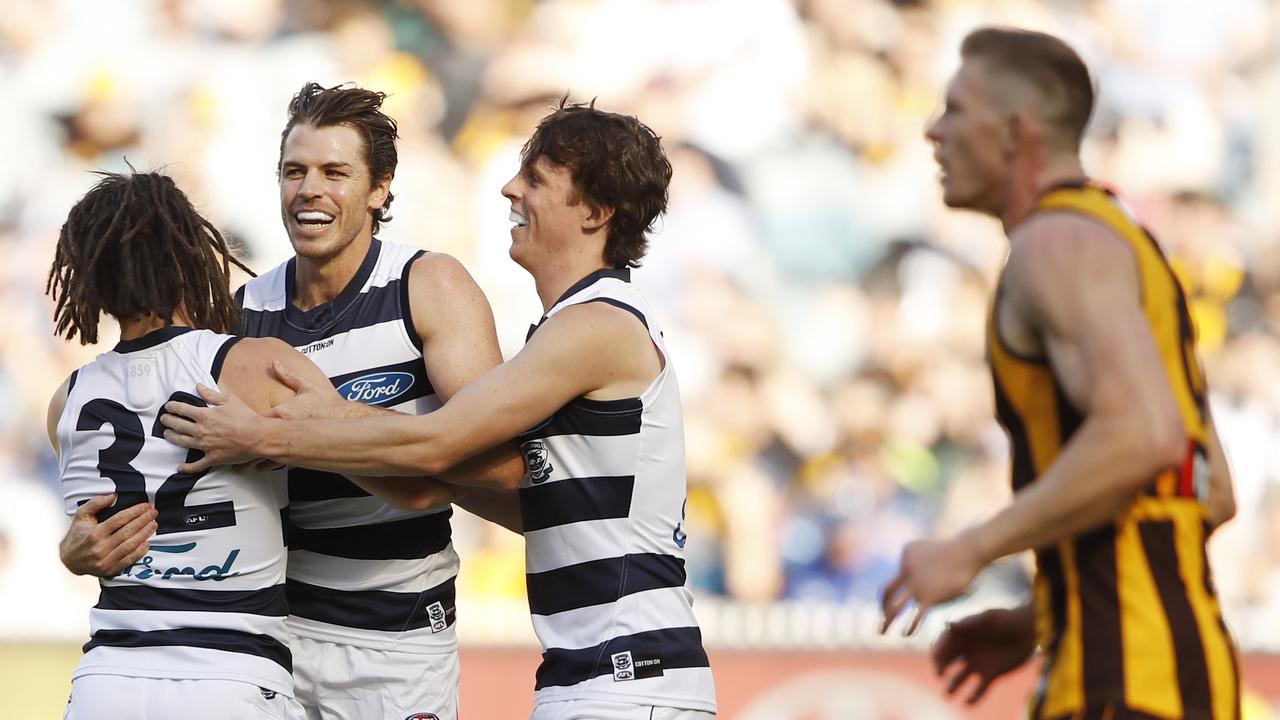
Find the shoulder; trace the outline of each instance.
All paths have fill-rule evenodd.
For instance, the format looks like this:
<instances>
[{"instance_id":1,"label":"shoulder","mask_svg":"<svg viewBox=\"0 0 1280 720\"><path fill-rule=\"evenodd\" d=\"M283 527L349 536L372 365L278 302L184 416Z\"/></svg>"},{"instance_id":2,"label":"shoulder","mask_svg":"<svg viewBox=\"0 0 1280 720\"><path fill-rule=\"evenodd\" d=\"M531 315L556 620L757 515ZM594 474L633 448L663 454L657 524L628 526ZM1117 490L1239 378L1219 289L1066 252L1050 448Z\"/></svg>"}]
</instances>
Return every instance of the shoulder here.
<instances>
[{"instance_id":1,"label":"shoulder","mask_svg":"<svg viewBox=\"0 0 1280 720\"><path fill-rule=\"evenodd\" d=\"M448 254L428 252L414 260L409 270L407 294L412 322L420 337L425 340L450 327L454 327L459 323L475 323L492 324L492 314L486 297L476 282L460 261Z\"/></svg>"},{"instance_id":2,"label":"shoulder","mask_svg":"<svg viewBox=\"0 0 1280 720\"><path fill-rule=\"evenodd\" d=\"M610 352L623 349L631 352L631 346L638 343L649 344L651 340L645 321L639 311L622 302L611 302L612 298L600 297L567 306L555 312L534 335L534 339L541 333L570 335L582 343Z\"/></svg>"},{"instance_id":3,"label":"shoulder","mask_svg":"<svg viewBox=\"0 0 1280 720\"><path fill-rule=\"evenodd\" d=\"M1065 211L1052 211L1038 214L1017 228L1011 235L1010 263L1047 262L1071 263L1097 255L1120 257L1132 254L1128 244L1119 234L1099 219L1081 213Z\"/></svg>"},{"instance_id":4,"label":"shoulder","mask_svg":"<svg viewBox=\"0 0 1280 720\"><path fill-rule=\"evenodd\" d=\"M1045 212L1031 219L1011 235L1011 249L1005 274L1004 289L1027 319L1052 327L1064 327L1068 318L1120 313L1124 308L1140 308L1141 296L1137 255L1127 241L1102 221L1079 212Z\"/></svg>"},{"instance_id":5,"label":"shoulder","mask_svg":"<svg viewBox=\"0 0 1280 720\"><path fill-rule=\"evenodd\" d=\"M281 401L284 387L272 371L273 364L278 363L286 370L311 382L327 382L327 378L311 361L287 343L275 337L241 338L228 352L218 384L223 391L238 396L256 411L262 412Z\"/></svg>"},{"instance_id":6,"label":"shoulder","mask_svg":"<svg viewBox=\"0 0 1280 720\"><path fill-rule=\"evenodd\" d=\"M226 354L219 380L219 384L243 385L247 378L262 375L272 362L283 359L297 352L284 341L273 337L252 338L245 337L238 339Z\"/></svg>"},{"instance_id":7,"label":"shoulder","mask_svg":"<svg viewBox=\"0 0 1280 720\"><path fill-rule=\"evenodd\" d=\"M1074 286L1108 278L1136 280L1136 257L1128 242L1115 231L1100 220L1080 213L1053 211L1036 215L1014 231L1010 237L1011 245L1006 274L1011 286L1021 286L1033 290L1045 287L1064 285Z\"/></svg>"},{"instance_id":8,"label":"shoulder","mask_svg":"<svg viewBox=\"0 0 1280 720\"><path fill-rule=\"evenodd\" d=\"M475 286L475 281L460 261L447 253L427 252L412 261L408 274L411 290L429 292L435 291L444 292L463 286Z\"/></svg>"}]
</instances>

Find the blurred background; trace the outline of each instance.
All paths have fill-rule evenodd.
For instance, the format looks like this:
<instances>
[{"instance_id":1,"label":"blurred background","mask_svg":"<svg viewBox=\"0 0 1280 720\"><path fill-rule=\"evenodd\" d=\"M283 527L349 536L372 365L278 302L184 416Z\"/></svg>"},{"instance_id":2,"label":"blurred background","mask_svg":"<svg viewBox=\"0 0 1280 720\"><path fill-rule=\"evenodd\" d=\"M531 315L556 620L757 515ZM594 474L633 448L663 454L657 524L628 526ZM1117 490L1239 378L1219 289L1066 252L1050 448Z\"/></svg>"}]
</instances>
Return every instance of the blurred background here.
<instances>
[{"instance_id":1,"label":"blurred background","mask_svg":"<svg viewBox=\"0 0 1280 720\"><path fill-rule=\"evenodd\" d=\"M380 237L459 256L489 296L508 358L541 312L530 280L507 256L508 203L498 193L536 121L564 94L640 118L660 132L675 169L668 211L636 280L658 307L684 394L688 455L688 569L727 718L1014 718L1033 682L1026 671L1001 684L976 712L944 700L922 650L948 617L979 607L1015 604L1027 594L1027 563L1009 560L985 572L968 597L937 613L916 639L877 636L875 599L908 539L952 532L993 512L1008 499L1006 437L992 419L991 383L983 362L984 312L1008 244L995 221L943 208L923 127L936 108L965 32L982 23L1012 24L1055 33L1075 45L1095 72L1101 95L1084 153L1092 175L1114 186L1160 239L1192 300L1217 423L1235 475L1240 515L1214 537L1210 550L1228 621L1246 652L1247 718L1280 717L1280 646L1280 339L1280 4L1270 0L299 0L5 0L0 22L0 437L0 717L59 717L97 583L65 573L55 547L67 523L43 421L48 398L68 373L116 341L109 323L99 348L67 344L53 336L44 284L60 224L100 169L166 169L204 213L240 243L251 266L264 271L291 254L277 210L275 167L287 101L305 81L353 82L391 94L385 109L401 123L393 218ZM537 652L524 605L521 539L458 513L454 541L464 561L459 583L465 715L474 718L520 717L530 707Z\"/></svg>"}]
</instances>

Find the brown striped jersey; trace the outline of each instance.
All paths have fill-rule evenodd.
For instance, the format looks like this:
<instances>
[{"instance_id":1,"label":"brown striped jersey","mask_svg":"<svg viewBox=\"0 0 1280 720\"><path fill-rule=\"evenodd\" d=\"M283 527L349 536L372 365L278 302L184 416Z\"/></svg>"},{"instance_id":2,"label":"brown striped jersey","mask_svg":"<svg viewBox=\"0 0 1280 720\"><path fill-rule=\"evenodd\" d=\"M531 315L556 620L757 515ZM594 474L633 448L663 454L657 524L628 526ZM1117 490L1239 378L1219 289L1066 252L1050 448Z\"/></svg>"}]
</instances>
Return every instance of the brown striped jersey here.
<instances>
[{"instance_id":1,"label":"brown striped jersey","mask_svg":"<svg viewBox=\"0 0 1280 720\"><path fill-rule=\"evenodd\" d=\"M1045 657L1040 684L1031 701L1031 718L1070 718L1100 707L1121 708L1163 718L1226 720L1239 717L1239 690L1235 648L1223 621L1206 556L1208 484L1206 386L1195 350L1195 337L1183 292L1152 236L1130 216L1110 192L1092 184L1056 187L1039 197L1032 212L1068 212L1087 216L1104 225L1129 245L1139 269L1142 306L1189 439L1184 462L1157 475L1124 513L1104 526L1038 551L1034 595L1038 640ZM1012 480L1015 491L1035 481L1052 463L1085 418L1069 400L1046 358L1021 356L1006 346L997 330L998 291L988 325L988 350L993 376L997 414L1012 442Z\"/></svg>"}]
</instances>

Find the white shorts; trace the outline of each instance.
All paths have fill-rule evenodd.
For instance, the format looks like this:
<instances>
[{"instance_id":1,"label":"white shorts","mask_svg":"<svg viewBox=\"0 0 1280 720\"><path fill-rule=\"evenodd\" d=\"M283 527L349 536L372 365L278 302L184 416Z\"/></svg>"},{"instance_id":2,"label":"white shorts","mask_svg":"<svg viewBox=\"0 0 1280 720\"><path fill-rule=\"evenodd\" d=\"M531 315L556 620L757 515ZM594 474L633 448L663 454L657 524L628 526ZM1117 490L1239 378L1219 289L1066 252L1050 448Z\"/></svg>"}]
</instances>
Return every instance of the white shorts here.
<instances>
[{"instance_id":1,"label":"white shorts","mask_svg":"<svg viewBox=\"0 0 1280 720\"><path fill-rule=\"evenodd\" d=\"M216 679L158 679L116 675L95 674L80 676L73 681L64 720L233 720L301 720L304 716L301 706L292 698L247 682Z\"/></svg>"},{"instance_id":2,"label":"white shorts","mask_svg":"<svg viewBox=\"0 0 1280 720\"><path fill-rule=\"evenodd\" d=\"M530 720L714 720L715 714L707 711L607 702L592 700L549 701L536 705Z\"/></svg>"},{"instance_id":3,"label":"white shorts","mask_svg":"<svg viewBox=\"0 0 1280 720\"><path fill-rule=\"evenodd\" d=\"M305 711L307 720L347 720L361 718L400 720L418 715L446 720L458 720L459 663L456 652L429 653L392 651L366 648L294 636L291 642L296 694Z\"/></svg>"}]
</instances>

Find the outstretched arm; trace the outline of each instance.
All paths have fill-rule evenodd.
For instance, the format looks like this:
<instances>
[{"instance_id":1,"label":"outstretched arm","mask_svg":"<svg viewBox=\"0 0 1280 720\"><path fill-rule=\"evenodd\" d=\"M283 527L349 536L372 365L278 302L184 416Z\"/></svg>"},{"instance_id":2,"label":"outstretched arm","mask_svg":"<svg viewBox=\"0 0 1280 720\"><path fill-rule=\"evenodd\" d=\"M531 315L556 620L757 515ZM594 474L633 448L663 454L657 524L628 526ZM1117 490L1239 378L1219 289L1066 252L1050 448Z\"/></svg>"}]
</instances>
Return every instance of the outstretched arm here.
<instances>
[{"instance_id":1,"label":"outstretched arm","mask_svg":"<svg viewBox=\"0 0 1280 720\"><path fill-rule=\"evenodd\" d=\"M169 402L162 420L170 430L165 436L180 445L204 449L205 459L181 469L192 472L248 454L267 457L289 464L351 474L437 475L469 457L507 441L539 423L574 398L602 388L608 388L649 371L636 369L650 360L637 343L639 335L652 347L646 332L629 313L601 302L570 307L549 319L516 357L466 386L439 410L419 417L390 413L344 420L281 420L226 410L231 406L200 408Z\"/></svg>"}]
</instances>

